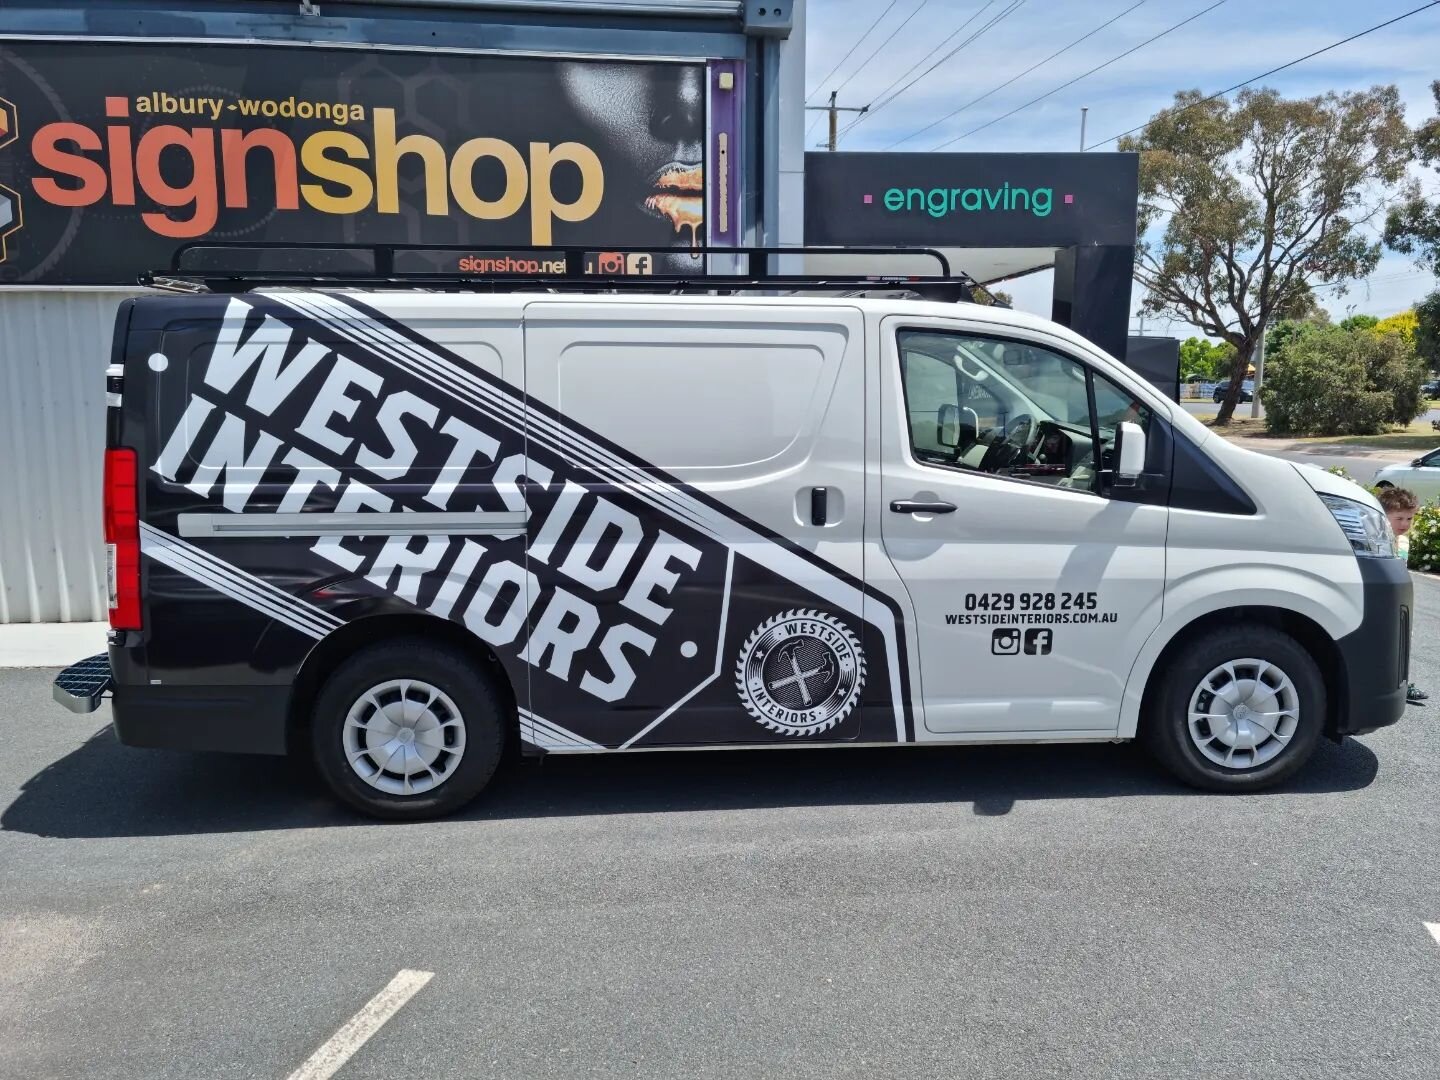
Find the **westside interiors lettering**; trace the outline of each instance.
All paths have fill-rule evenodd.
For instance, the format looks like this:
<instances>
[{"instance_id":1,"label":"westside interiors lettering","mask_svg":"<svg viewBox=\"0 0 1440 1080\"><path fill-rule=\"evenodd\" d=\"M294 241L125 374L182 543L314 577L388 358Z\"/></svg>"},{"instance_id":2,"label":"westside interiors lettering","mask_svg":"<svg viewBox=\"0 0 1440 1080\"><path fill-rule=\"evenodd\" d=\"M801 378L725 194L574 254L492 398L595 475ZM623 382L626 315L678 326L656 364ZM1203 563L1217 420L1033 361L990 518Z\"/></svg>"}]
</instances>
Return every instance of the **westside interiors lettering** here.
<instances>
[{"instance_id":1,"label":"westside interiors lettering","mask_svg":"<svg viewBox=\"0 0 1440 1080\"><path fill-rule=\"evenodd\" d=\"M214 497L231 513L257 505L280 512L527 511L522 483L556 491L530 521L529 565L554 569L566 584L544 586L527 563L523 537L496 540L459 536L393 536L367 544L350 537L321 537L309 550L330 563L441 618L456 618L492 647L512 646L531 622L520 657L601 702L623 699L635 682L637 662L651 656L658 632L673 614L672 594L702 563L699 548L527 456L519 432L481 431L425 395L392 387L384 376L327 342L312 339L232 298L200 380L192 380L187 406L152 469L204 498ZM319 380L313 396L298 392ZM288 413L300 418L288 424L279 418Z\"/></svg>"},{"instance_id":2,"label":"westside interiors lettering","mask_svg":"<svg viewBox=\"0 0 1440 1080\"><path fill-rule=\"evenodd\" d=\"M159 450L149 490L154 596L192 588L174 575L201 582L272 621L272 609L234 579L235 568L260 558L295 582L323 583L292 596L312 621L289 631L316 638L315 614L344 621L423 612L463 626L491 649L532 712L590 746L706 745L799 739L890 741L913 739L900 611L888 597L659 469L502 377L520 374L514 331L488 323L480 336L437 342L416 299L291 291L265 295L192 297L143 307L162 335L150 358Z\"/></svg>"}]
</instances>

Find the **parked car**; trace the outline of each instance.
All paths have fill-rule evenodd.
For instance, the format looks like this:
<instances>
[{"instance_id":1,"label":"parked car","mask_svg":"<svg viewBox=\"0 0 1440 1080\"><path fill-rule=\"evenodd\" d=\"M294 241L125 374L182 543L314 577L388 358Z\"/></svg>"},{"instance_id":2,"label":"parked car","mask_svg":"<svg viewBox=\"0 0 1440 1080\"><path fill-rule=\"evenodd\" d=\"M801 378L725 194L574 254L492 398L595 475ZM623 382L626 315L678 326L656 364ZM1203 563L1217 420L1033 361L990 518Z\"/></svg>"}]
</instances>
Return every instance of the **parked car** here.
<instances>
[{"instance_id":1,"label":"parked car","mask_svg":"<svg viewBox=\"0 0 1440 1080\"><path fill-rule=\"evenodd\" d=\"M1440 380L1431 380L1423 383L1421 388L1423 393L1426 398L1433 399L1440 398Z\"/></svg>"},{"instance_id":2,"label":"parked car","mask_svg":"<svg viewBox=\"0 0 1440 1080\"><path fill-rule=\"evenodd\" d=\"M1440 448L1413 459L1408 463L1399 463L1382 468L1375 474L1375 486L1404 488L1413 491L1423 502L1440 496Z\"/></svg>"},{"instance_id":3,"label":"parked car","mask_svg":"<svg viewBox=\"0 0 1440 1080\"><path fill-rule=\"evenodd\" d=\"M1247 403L1253 401L1254 391L1254 385L1253 380L1245 379L1242 385L1240 397L1240 402ZM1221 402L1229 390L1230 384L1229 380L1216 384L1212 394L1212 400L1217 404Z\"/></svg>"}]
</instances>

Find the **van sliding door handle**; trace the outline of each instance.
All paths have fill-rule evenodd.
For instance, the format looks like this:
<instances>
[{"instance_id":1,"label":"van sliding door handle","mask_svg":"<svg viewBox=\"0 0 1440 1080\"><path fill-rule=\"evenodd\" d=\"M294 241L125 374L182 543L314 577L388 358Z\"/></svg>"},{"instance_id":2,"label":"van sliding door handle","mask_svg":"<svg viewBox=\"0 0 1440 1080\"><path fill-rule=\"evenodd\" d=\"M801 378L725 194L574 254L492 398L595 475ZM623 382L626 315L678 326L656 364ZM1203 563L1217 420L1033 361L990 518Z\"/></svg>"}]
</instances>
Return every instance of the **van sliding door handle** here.
<instances>
[{"instance_id":1,"label":"van sliding door handle","mask_svg":"<svg viewBox=\"0 0 1440 1080\"><path fill-rule=\"evenodd\" d=\"M957 505L948 502L935 501L895 500L890 503L890 508L893 512L914 514L918 513L931 514L948 514L957 510Z\"/></svg>"}]
</instances>

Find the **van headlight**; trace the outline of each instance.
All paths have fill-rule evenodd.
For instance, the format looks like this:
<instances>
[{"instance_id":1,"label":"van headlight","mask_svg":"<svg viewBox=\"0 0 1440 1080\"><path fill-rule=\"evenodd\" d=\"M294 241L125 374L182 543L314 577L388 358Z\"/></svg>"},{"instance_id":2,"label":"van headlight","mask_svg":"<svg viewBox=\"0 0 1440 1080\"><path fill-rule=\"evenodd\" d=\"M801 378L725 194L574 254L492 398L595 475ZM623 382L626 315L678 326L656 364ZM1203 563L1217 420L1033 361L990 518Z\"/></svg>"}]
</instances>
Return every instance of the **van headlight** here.
<instances>
[{"instance_id":1,"label":"van headlight","mask_svg":"<svg viewBox=\"0 0 1440 1080\"><path fill-rule=\"evenodd\" d=\"M1357 501L1330 494L1318 494L1349 541L1356 555L1367 557L1396 557L1395 539L1387 517L1382 511Z\"/></svg>"}]
</instances>

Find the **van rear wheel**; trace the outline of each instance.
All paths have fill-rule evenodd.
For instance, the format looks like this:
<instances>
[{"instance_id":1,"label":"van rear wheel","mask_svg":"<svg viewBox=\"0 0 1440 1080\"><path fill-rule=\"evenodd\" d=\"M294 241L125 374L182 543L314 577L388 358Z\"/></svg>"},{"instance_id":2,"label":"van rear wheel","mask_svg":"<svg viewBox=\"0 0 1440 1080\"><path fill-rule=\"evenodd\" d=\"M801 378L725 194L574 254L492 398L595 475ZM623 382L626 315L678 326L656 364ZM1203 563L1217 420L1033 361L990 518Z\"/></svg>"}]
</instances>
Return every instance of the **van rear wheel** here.
<instances>
[{"instance_id":1,"label":"van rear wheel","mask_svg":"<svg viewBox=\"0 0 1440 1080\"><path fill-rule=\"evenodd\" d=\"M312 750L318 770L336 796L353 808L380 819L417 820L451 813L474 799L493 776L503 749L506 714L501 698L469 657L458 651L414 638L368 647L348 659L326 681L317 699L311 724Z\"/></svg>"},{"instance_id":2,"label":"van rear wheel","mask_svg":"<svg viewBox=\"0 0 1440 1080\"><path fill-rule=\"evenodd\" d=\"M1209 632L1187 644L1162 677L1140 735L1150 751L1172 773L1191 786L1222 792L1254 791L1277 784L1301 768L1317 748L1326 715L1326 693L1323 678L1313 658L1293 637L1271 627L1228 627Z\"/></svg>"}]
</instances>

